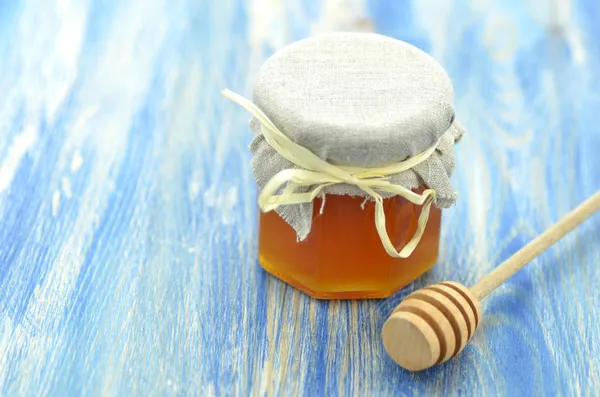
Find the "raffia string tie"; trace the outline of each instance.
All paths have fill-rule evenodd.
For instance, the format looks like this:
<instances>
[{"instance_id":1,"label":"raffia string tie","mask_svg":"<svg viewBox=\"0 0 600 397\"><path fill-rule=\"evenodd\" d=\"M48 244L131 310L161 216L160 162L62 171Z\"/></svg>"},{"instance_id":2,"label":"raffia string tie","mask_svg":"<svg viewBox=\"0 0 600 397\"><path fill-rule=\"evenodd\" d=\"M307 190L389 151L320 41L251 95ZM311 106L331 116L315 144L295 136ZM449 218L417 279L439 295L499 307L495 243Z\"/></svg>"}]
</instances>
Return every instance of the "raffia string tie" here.
<instances>
[{"instance_id":1,"label":"raffia string tie","mask_svg":"<svg viewBox=\"0 0 600 397\"><path fill-rule=\"evenodd\" d=\"M333 165L323 160L307 149L294 142L277 128L269 118L250 100L228 90L223 90L222 94L245 109L260 122L265 139L279 154L301 169L287 169L279 172L270 179L259 194L258 200L259 208L264 212L272 211L283 205L289 205L312 202L326 187L336 184L348 184L356 186L375 200L375 223L378 234L387 253L392 257L403 258L409 257L418 244L425 230L431 207L437 192L432 189L425 189L422 194L418 194L407 188L389 182L389 176L408 170L425 161L434 153L437 143L430 148L404 161L387 166L368 168ZM389 237L386 228L385 214L382 196L377 192L386 192L402 196L412 203L423 206L418 220L417 229L411 240L398 252ZM295 192L299 187L309 187L309 192Z\"/></svg>"}]
</instances>

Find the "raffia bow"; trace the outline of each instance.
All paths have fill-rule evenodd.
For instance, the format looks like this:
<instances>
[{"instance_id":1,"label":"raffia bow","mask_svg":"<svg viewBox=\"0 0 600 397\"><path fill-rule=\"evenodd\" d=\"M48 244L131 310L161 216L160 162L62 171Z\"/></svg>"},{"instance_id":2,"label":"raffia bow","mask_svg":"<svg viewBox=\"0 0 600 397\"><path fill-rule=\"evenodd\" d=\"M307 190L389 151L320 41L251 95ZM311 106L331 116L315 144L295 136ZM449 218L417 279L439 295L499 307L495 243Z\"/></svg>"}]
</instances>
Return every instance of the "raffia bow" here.
<instances>
[{"instance_id":1,"label":"raffia bow","mask_svg":"<svg viewBox=\"0 0 600 397\"><path fill-rule=\"evenodd\" d=\"M251 101L228 90L222 90L223 95L244 108L260 122L265 139L280 155L301 168L281 170L269 180L260 193L258 199L259 208L264 212L272 211L281 206L312 202L326 187L336 184L348 184L356 186L375 200L375 223L378 234L387 253L392 257L403 258L409 257L418 244L425 230L431 207L437 192L432 189L425 189L422 194L418 194L407 188L389 182L389 176L408 170L425 161L434 153L438 143L425 151L402 162L382 167L367 168L333 165L323 160L307 149L294 142L277 128L269 118ZM377 191L391 193L402 196L412 203L423 206L417 224L417 229L409 242L398 252L387 234L383 199ZM299 187L310 187L309 192L295 192Z\"/></svg>"}]
</instances>

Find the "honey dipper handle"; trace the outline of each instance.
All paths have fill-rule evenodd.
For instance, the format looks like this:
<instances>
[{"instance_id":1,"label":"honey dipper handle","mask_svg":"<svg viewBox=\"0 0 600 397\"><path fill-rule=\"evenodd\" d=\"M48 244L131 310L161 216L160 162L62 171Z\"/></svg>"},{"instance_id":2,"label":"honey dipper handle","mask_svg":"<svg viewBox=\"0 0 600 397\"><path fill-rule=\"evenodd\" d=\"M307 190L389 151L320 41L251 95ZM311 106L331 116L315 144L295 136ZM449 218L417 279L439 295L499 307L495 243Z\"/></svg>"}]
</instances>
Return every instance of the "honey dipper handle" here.
<instances>
[{"instance_id":1,"label":"honey dipper handle","mask_svg":"<svg viewBox=\"0 0 600 397\"><path fill-rule=\"evenodd\" d=\"M581 223L600 210L600 190L593 195L552 226L500 265L469 289L475 297L480 300L522 268L532 260L563 237Z\"/></svg>"}]
</instances>

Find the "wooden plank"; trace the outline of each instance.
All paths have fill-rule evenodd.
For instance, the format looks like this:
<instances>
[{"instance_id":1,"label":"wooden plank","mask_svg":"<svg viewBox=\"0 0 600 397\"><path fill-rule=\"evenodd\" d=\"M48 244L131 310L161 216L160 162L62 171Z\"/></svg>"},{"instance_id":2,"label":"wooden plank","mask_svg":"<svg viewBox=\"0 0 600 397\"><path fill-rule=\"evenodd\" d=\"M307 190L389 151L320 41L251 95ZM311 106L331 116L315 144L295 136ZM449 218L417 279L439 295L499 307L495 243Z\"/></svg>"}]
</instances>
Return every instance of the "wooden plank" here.
<instances>
[{"instance_id":1,"label":"wooden plank","mask_svg":"<svg viewBox=\"0 0 600 397\"><path fill-rule=\"evenodd\" d=\"M490 296L483 308L487 314L472 342L458 358L424 373L410 374L397 367L383 352L379 332L384 319L406 294L431 283L449 279L469 285L600 187L600 132L595 119L600 100L599 6L593 0L501 3L471 0L336 1L198 0L61 1L26 0L0 4L0 364L0 395L72 394L141 395L164 394L209 395L554 395L591 395L600 388L599 288L600 220L595 217ZM444 63L455 84L457 115L469 133L457 148L458 166L453 179L462 197L455 207L445 212L440 262L435 269L390 299L381 301L323 302L312 300L260 271L256 263L256 191L249 169L247 115L220 97L222 87L248 93L257 68L269 53L295 39L334 29L374 30L417 44Z\"/></svg>"}]
</instances>

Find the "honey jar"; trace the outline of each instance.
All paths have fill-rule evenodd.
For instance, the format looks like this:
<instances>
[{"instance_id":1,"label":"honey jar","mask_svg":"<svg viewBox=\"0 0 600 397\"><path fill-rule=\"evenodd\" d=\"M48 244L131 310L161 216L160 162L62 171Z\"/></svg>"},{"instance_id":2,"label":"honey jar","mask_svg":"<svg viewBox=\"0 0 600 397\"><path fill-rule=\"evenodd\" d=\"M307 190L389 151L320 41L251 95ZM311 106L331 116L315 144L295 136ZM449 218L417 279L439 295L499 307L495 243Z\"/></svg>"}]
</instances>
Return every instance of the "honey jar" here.
<instances>
[{"instance_id":1,"label":"honey jar","mask_svg":"<svg viewBox=\"0 0 600 397\"><path fill-rule=\"evenodd\" d=\"M438 258L442 209L451 206L458 197L449 179L454 169L454 145L464 133L455 120L452 84L446 72L431 56L409 44L392 38L370 33L335 33L316 36L296 42L278 51L265 62L258 73L251 101L227 90L223 93L253 115L250 126L255 136L250 148L253 154L251 165L259 190L258 202L261 210L259 232L259 263L268 272L315 298L332 299L384 298L389 296L431 268Z\"/></svg>"}]
</instances>

